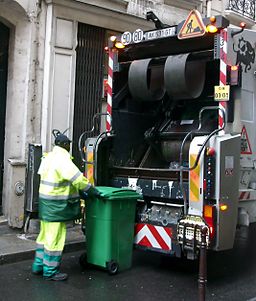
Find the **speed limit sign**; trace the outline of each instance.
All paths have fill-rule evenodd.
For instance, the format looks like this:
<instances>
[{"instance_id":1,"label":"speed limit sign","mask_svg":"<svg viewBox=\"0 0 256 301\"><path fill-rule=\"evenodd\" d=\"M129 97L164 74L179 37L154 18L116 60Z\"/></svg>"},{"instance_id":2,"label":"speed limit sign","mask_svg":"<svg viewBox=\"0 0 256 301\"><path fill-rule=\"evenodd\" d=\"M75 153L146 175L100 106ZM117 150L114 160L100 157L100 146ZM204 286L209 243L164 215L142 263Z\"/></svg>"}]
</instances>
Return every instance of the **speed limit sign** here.
<instances>
[{"instance_id":1,"label":"speed limit sign","mask_svg":"<svg viewBox=\"0 0 256 301\"><path fill-rule=\"evenodd\" d=\"M144 36L144 34L142 30L140 29L138 29L134 31L133 34L133 41L134 43L138 43L142 41Z\"/></svg>"},{"instance_id":2,"label":"speed limit sign","mask_svg":"<svg viewBox=\"0 0 256 301\"><path fill-rule=\"evenodd\" d=\"M128 32L124 32L121 37L121 41L123 45L127 45L131 43L132 41L132 35L131 33L127 31Z\"/></svg>"}]
</instances>

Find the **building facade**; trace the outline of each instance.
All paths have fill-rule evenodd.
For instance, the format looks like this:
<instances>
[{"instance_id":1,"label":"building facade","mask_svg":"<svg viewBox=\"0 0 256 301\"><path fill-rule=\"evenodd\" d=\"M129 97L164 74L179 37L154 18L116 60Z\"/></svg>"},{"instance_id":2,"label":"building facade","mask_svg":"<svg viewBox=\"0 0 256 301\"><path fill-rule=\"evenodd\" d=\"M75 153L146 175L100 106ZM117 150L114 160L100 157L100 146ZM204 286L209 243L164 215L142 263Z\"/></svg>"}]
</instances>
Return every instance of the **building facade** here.
<instances>
[{"instance_id":1,"label":"building facade","mask_svg":"<svg viewBox=\"0 0 256 301\"><path fill-rule=\"evenodd\" d=\"M132 31L139 28L146 30L154 28L154 24L145 19L146 11L153 11L163 23L170 25L179 23L186 18L191 9L197 9L203 16L207 16L220 14L226 16L235 27L242 21L246 22L249 28L255 29L255 0L227 0L223 1L215 0L129 0L1 0L0 5L0 161L0 213L7 219L10 226L21 228L24 223L24 211L28 148L29 143L42 145L44 151L50 151L53 142L52 129L66 130L76 146L80 133L91 128L93 114L100 111L104 108L104 77L106 73L106 57L104 53L104 48L110 35L117 32ZM73 145L73 154L77 156L77 150Z\"/></svg>"}]
</instances>

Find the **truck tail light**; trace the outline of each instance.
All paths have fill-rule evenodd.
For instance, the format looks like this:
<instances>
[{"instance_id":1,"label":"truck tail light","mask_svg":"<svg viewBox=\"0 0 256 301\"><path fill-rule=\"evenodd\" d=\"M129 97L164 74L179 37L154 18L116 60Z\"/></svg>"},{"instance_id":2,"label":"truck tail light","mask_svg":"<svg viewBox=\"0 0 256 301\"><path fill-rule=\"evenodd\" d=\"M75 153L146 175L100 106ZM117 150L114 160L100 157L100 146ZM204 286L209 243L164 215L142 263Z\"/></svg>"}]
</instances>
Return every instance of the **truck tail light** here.
<instances>
[{"instance_id":1,"label":"truck tail light","mask_svg":"<svg viewBox=\"0 0 256 301\"><path fill-rule=\"evenodd\" d=\"M229 84L231 86L241 86L242 73L241 66L239 65L227 65L227 84Z\"/></svg>"},{"instance_id":2,"label":"truck tail light","mask_svg":"<svg viewBox=\"0 0 256 301\"><path fill-rule=\"evenodd\" d=\"M210 205L205 205L204 208L204 217L205 221L209 227L210 231L210 238L213 238L215 234L215 225L214 221L215 213L215 207Z\"/></svg>"},{"instance_id":3,"label":"truck tail light","mask_svg":"<svg viewBox=\"0 0 256 301\"><path fill-rule=\"evenodd\" d=\"M228 210L228 206L225 204L221 204L220 206L220 210L223 211L224 211Z\"/></svg>"}]
</instances>

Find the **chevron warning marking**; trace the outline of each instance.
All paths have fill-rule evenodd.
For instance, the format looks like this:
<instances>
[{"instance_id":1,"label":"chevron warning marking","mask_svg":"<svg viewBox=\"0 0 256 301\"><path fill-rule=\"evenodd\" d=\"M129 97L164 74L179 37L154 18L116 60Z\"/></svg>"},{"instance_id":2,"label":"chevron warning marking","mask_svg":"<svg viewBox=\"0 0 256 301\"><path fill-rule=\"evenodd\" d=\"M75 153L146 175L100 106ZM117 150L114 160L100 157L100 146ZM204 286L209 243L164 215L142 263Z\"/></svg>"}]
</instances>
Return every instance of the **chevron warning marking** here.
<instances>
[{"instance_id":1,"label":"chevron warning marking","mask_svg":"<svg viewBox=\"0 0 256 301\"><path fill-rule=\"evenodd\" d=\"M171 229L166 227L152 225L150 224L137 223L135 227L135 233L134 242L135 244L150 248L155 248L165 250L167 251L172 249L171 246Z\"/></svg>"}]
</instances>

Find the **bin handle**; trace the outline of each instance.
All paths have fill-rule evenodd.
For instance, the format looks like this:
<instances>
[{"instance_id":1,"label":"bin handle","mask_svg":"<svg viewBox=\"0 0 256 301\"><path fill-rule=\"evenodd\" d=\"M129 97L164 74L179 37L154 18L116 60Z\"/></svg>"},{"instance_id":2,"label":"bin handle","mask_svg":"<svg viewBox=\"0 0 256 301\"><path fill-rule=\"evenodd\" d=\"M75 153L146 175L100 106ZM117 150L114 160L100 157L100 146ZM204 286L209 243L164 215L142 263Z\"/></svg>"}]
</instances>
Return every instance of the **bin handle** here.
<instances>
[{"instance_id":1,"label":"bin handle","mask_svg":"<svg viewBox=\"0 0 256 301\"><path fill-rule=\"evenodd\" d=\"M133 191L136 192L134 190L130 189L123 189L125 190L121 190L112 192L114 194L115 193L126 192L130 191L128 192Z\"/></svg>"}]
</instances>

